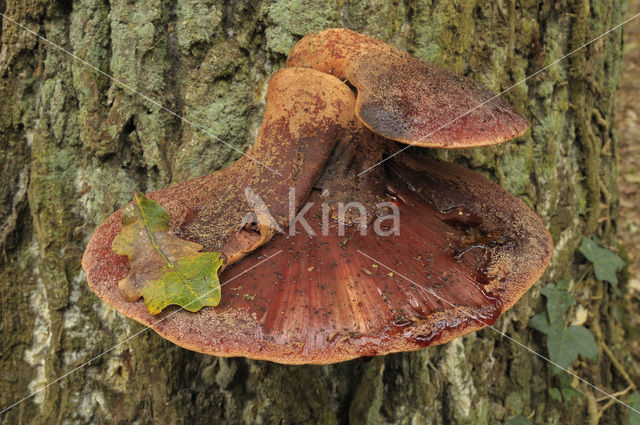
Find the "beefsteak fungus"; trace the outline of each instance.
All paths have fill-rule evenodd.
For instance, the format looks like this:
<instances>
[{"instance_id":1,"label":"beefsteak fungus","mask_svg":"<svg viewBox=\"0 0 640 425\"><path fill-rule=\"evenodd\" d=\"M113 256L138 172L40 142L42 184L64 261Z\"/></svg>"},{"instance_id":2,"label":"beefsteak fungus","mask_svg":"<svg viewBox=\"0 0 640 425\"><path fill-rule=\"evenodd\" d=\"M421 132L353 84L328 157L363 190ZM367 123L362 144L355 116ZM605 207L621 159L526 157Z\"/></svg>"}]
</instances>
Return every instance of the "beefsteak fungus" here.
<instances>
[{"instance_id":1,"label":"beefsteak fungus","mask_svg":"<svg viewBox=\"0 0 640 425\"><path fill-rule=\"evenodd\" d=\"M269 83L266 108L260 133L250 152L228 168L147 194L169 214L160 236L152 227L137 227L139 237L123 257L112 250L113 239L122 240L123 210L115 212L92 236L82 261L91 290L122 313L152 328L163 337L185 348L217 356L242 356L288 364L333 363L358 357L413 350L447 341L491 324L532 286L545 270L552 253L552 239L539 218L521 201L477 173L457 165L398 152L397 142L441 148L473 147L503 142L526 131L527 121L497 96L470 80L431 66L380 41L341 28L305 36L291 51L286 68L274 74ZM196 313L172 305L153 315L145 304L151 287L156 287L164 272L156 264L175 268L178 261L163 252L182 252L162 243L186 245L194 259L211 252L221 265L206 271L221 274L214 303L198 306ZM124 224L130 225L131 205Z\"/></svg>"}]
</instances>

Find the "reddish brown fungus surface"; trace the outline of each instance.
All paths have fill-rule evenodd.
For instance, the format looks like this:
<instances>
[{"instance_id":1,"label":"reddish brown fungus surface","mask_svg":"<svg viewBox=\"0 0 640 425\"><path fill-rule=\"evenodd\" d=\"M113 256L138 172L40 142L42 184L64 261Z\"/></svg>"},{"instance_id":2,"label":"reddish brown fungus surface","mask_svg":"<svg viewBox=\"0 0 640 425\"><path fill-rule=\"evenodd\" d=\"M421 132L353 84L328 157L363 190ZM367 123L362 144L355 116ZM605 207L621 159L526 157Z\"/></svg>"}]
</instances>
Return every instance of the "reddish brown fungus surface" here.
<instances>
[{"instance_id":1,"label":"reddish brown fungus surface","mask_svg":"<svg viewBox=\"0 0 640 425\"><path fill-rule=\"evenodd\" d=\"M110 242L120 229L119 213L114 214L98 231L86 254L88 280L96 294L124 314L152 328L165 338L192 350L219 356L241 356L292 364L337 362L357 357L411 350L446 342L456 337L491 324L505 311L537 280L549 261L552 247L549 235L537 216L519 200L476 173L456 165L402 156L386 163L387 201L395 202L400 212L400 234L396 236L377 236L370 227L364 237L357 226L346 226L344 236L338 235L337 223L333 220L327 235L322 235L322 194L314 190L307 201L315 203L305 216L316 233L313 237L300 229L292 236L281 234L221 274L222 300L219 306L194 313L169 309L156 316L149 314L144 304L124 302L116 285L128 272L128 263L110 250ZM180 202L172 202L173 214L179 216L194 207L194 201L177 193ZM154 196L161 204L170 202L168 192L159 191Z\"/></svg>"},{"instance_id":2,"label":"reddish brown fungus surface","mask_svg":"<svg viewBox=\"0 0 640 425\"><path fill-rule=\"evenodd\" d=\"M346 80L357 89L356 114L366 126L376 133L390 139L419 146L450 148L475 147L500 143L523 134L528 126L526 119L514 110L498 96L468 78L456 75L422 61L385 43L343 28L327 30L308 35L299 41L289 54L287 65L297 67L310 67Z\"/></svg>"}]
</instances>

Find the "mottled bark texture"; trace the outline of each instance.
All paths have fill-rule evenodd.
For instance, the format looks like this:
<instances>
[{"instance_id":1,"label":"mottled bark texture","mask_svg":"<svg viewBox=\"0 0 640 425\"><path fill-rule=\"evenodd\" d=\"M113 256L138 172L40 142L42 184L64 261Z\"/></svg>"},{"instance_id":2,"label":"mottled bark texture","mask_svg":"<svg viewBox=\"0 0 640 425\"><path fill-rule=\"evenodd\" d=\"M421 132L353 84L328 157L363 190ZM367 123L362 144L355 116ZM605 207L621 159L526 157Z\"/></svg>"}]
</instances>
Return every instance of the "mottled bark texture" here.
<instances>
[{"instance_id":1,"label":"mottled bark texture","mask_svg":"<svg viewBox=\"0 0 640 425\"><path fill-rule=\"evenodd\" d=\"M0 417L2 424L186 423L345 424L383 423L406 424L494 424L521 413L536 423L584 424L593 412L593 391L580 383L587 397L565 404L550 400L547 389L555 383L545 362L488 329L436 348L328 366L283 366L265 362L208 357L178 348L148 331L117 345L143 328L100 302L87 287L79 262L90 233L111 213L131 199L132 190L149 191L226 166L239 156L233 150L6 20L0 34L0 298L1 306L0 407L6 406L116 344L113 350ZM383 40L455 72L464 74L499 92L622 21L626 3L612 0L516 1L321 1L279 0L252 2L208 0L0 0L0 11L240 149L250 147L260 122L268 76L284 65L286 54L303 33L343 25ZM561 276L573 277L570 290L579 303L569 311L568 321L585 325L626 364L620 296L588 274L580 280L585 260L575 253L583 235L598 234L607 244L614 241L616 225L616 139L612 122L620 70L621 32L616 31L508 92L504 97L530 120L531 130L523 137L501 146L452 152L428 152L479 170L525 201L544 219L556 242L556 251L546 276L495 326L538 352L546 353L543 336L527 328L528 319L544 307L539 288ZM627 386L604 353L596 364L582 359L573 365L579 375L612 392ZM628 413L620 406L607 409L601 423L620 423Z\"/></svg>"}]
</instances>

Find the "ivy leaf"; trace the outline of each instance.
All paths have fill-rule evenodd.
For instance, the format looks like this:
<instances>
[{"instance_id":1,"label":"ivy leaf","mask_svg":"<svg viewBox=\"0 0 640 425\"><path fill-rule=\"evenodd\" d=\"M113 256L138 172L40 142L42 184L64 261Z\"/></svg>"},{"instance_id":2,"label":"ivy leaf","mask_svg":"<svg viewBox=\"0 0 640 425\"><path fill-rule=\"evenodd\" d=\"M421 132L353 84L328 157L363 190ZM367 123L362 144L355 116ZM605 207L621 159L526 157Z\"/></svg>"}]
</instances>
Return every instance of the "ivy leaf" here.
<instances>
[{"instance_id":1,"label":"ivy leaf","mask_svg":"<svg viewBox=\"0 0 640 425\"><path fill-rule=\"evenodd\" d=\"M562 396L561 392L558 388L554 387L552 387L548 389L548 394L551 399L558 402L562 401Z\"/></svg>"},{"instance_id":2,"label":"ivy leaf","mask_svg":"<svg viewBox=\"0 0 640 425\"><path fill-rule=\"evenodd\" d=\"M573 326L565 328L564 321L559 319L570 306L575 304L575 299L566 291L560 291L554 284L549 284L540 291L547 299L547 311L539 313L529 320L528 326L547 335L547 347L550 359L560 367L566 369L577 359L578 355L583 355L592 360L596 361L599 355L598 348L592 333L587 329L581 326ZM549 395L553 398L558 400L560 391L565 401L580 394L567 383L568 389L563 386ZM556 366L552 366L552 374L556 374L562 370Z\"/></svg>"},{"instance_id":3,"label":"ivy leaf","mask_svg":"<svg viewBox=\"0 0 640 425\"><path fill-rule=\"evenodd\" d=\"M194 312L205 306L214 306L219 305L221 294L218 271L223 262L219 253L213 252L199 252L203 247L195 242L183 240L175 236L169 229L169 213L152 199L134 193L135 201L124 209L122 216L122 230L112 241L112 249L118 254L127 256L131 263L129 274L119 282L119 288L126 301L136 302L142 296L150 313L156 314L169 305L175 304Z\"/></svg>"},{"instance_id":4,"label":"ivy leaf","mask_svg":"<svg viewBox=\"0 0 640 425\"><path fill-rule=\"evenodd\" d=\"M549 322L548 316L546 312L542 312L532 317L529 321L528 326L541 332L548 335L553 332L552 326ZM563 328L562 324L560 327Z\"/></svg>"},{"instance_id":5,"label":"ivy leaf","mask_svg":"<svg viewBox=\"0 0 640 425\"><path fill-rule=\"evenodd\" d=\"M562 368L567 369L577 358L580 354L594 361L597 361L599 355L598 348L592 333L587 329L581 326L572 326L565 329L564 328L554 327L552 332L548 333L547 344L548 351L551 360L558 364ZM555 374L559 372L560 368L554 367L552 373Z\"/></svg>"},{"instance_id":6,"label":"ivy leaf","mask_svg":"<svg viewBox=\"0 0 640 425\"><path fill-rule=\"evenodd\" d=\"M571 386L571 378L566 374L558 375L559 388L553 387L548 389L548 393L551 398L556 401L564 401L566 405L573 397L582 398L585 396Z\"/></svg>"},{"instance_id":7,"label":"ivy leaf","mask_svg":"<svg viewBox=\"0 0 640 425\"><path fill-rule=\"evenodd\" d=\"M551 324L549 321L547 312L541 312L529 320L528 326L541 332L547 335L557 335L561 334L565 331L565 327L563 321L557 321Z\"/></svg>"},{"instance_id":8,"label":"ivy leaf","mask_svg":"<svg viewBox=\"0 0 640 425\"><path fill-rule=\"evenodd\" d=\"M558 375L558 379L560 386L560 390L562 394L565 404L575 397L582 398L585 396L582 393L578 391L571 386L571 379L570 375L565 374Z\"/></svg>"},{"instance_id":9,"label":"ivy leaf","mask_svg":"<svg viewBox=\"0 0 640 425\"><path fill-rule=\"evenodd\" d=\"M575 397L580 398L584 398L584 396L582 393L570 386L566 386L568 387L562 387L561 389L563 397L564 401L565 399L565 404L569 402L571 399Z\"/></svg>"},{"instance_id":10,"label":"ivy leaf","mask_svg":"<svg viewBox=\"0 0 640 425\"><path fill-rule=\"evenodd\" d=\"M614 285L618 284L616 273L622 269L625 263L615 254L607 249L601 247L593 240L584 236L579 250L594 266L594 268L597 279L609 282Z\"/></svg>"},{"instance_id":11,"label":"ivy leaf","mask_svg":"<svg viewBox=\"0 0 640 425\"><path fill-rule=\"evenodd\" d=\"M640 392L633 392L629 398L628 404L633 408L640 411ZM631 425L640 425L640 414L630 411L629 424Z\"/></svg>"},{"instance_id":12,"label":"ivy leaf","mask_svg":"<svg viewBox=\"0 0 640 425\"><path fill-rule=\"evenodd\" d=\"M557 285L558 289L563 290L567 290L568 285L571 280L571 278L567 277L561 277L556 280Z\"/></svg>"},{"instance_id":13,"label":"ivy leaf","mask_svg":"<svg viewBox=\"0 0 640 425\"><path fill-rule=\"evenodd\" d=\"M503 425L531 425L531 423L528 419L528 418L523 415L518 415L518 416L511 418L503 423L505 424Z\"/></svg>"},{"instance_id":14,"label":"ivy leaf","mask_svg":"<svg viewBox=\"0 0 640 425\"><path fill-rule=\"evenodd\" d=\"M542 289L541 292L547 299L546 307L549 318L549 322L552 324L556 322L567 310L571 306L576 304L575 298L567 291L560 291L554 284L549 284Z\"/></svg>"}]
</instances>

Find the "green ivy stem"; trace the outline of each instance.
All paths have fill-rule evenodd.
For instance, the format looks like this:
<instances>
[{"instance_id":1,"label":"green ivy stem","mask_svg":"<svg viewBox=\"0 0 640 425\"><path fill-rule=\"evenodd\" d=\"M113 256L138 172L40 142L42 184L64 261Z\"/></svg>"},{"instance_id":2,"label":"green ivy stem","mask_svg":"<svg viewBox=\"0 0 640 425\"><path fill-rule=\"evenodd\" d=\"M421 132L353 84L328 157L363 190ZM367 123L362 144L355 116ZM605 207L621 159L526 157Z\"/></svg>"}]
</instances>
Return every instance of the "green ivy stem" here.
<instances>
[{"instance_id":1,"label":"green ivy stem","mask_svg":"<svg viewBox=\"0 0 640 425\"><path fill-rule=\"evenodd\" d=\"M592 321L592 327L593 331L597 338L600 342L599 346L600 345L614 367L618 372L632 388L634 390L638 389L635 384L629 375L626 371L624 367L616 357L606 343L602 333L602 330L598 319L594 318ZM604 290L602 285L598 285L596 288L596 296L600 298L604 298Z\"/></svg>"},{"instance_id":2,"label":"green ivy stem","mask_svg":"<svg viewBox=\"0 0 640 425\"><path fill-rule=\"evenodd\" d=\"M594 425L598 425L603 415L607 409L616 404L616 401L607 397L596 399L592 392L588 392L586 395L588 402L589 415L590 417L589 423ZM630 385L625 390L612 394L612 396L617 397L623 396L632 389ZM598 402L609 400L607 403L600 408L596 407Z\"/></svg>"},{"instance_id":3,"label":"green ivy stem","mask_svg":"<svg viewBox=\"0 0 640 425\"><path fill-rule=\"evenodd\" d=\"M599 422L602 415L603 411L598 408L598 405L595 397L591 391L587 390L584 394L587 401L588 421L589 425L599 425Z\"/></svg>"},{"instance_id":4,"label":"green ivy stem","mask_svg":"<svg viewBox=\"0 0 640 425\"><path fill-rule=\"evenodd\" d=\"M616 357L609 347L603 342L601 342L601 347L602 345L603 350L607 355L615 368L626 381L629 385L629 389L638 390L635 384L632 380L628 373L625 371L624 367Z\"/></svg>"},{"instance_id":5,"label":"green ivy stem","mask_svg":"<svg viewBox=\"0 0 640 425\"><path fill-rule=\"evenodd\" d=\"M592 263L587 266L587 267L575 282L574 287L579 285L594 268L593 264Z\"/></svg>"},{"instance_id":6,"label":"green ivy stem","mask_svg":"<svg viewBox=\"0 0 640 425\"><path fill-rule=\"evenodd\" d=\"M630 385L625 389L621 391L617 392L613 394L612 395L616 397L620 397L624 395L633 389L634 388ZM599 402L606 401L606 400L613 401L615 404L615 401L606 396L604 396L595 400Z\"/></svg>"}]
</instances>

